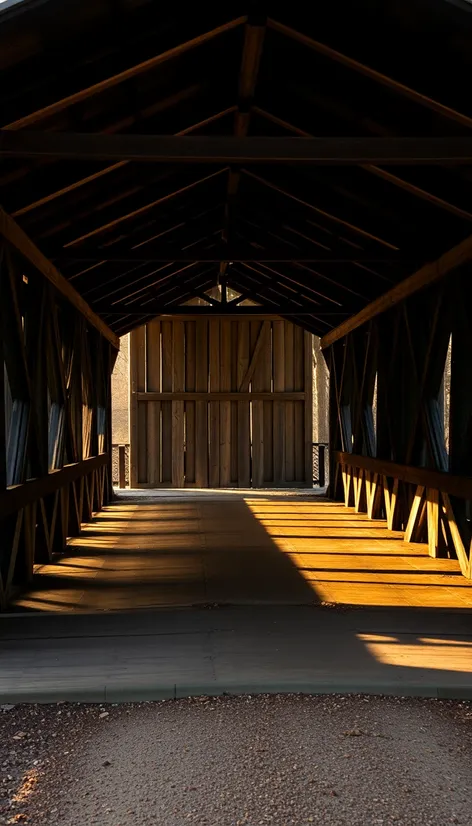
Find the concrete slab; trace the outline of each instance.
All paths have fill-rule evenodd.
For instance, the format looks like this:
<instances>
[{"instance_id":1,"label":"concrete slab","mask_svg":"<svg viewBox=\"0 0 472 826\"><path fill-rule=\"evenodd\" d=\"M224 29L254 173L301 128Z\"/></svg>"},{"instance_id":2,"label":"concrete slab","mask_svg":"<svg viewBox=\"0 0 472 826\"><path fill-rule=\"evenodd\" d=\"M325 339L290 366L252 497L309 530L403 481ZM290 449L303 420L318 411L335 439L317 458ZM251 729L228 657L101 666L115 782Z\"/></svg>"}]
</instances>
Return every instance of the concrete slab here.
<instances>
[{"instance_id":1,"label":"concrete slab","mask_svg":"<svg viewBox=\"0 0 472 826\"><path fill-rule=\"evenodd\" d=\"M417 611L408 608L340 611L321 607L254 607L211 610L144 612L139 614L75 615L58 619L57 615L4 616L0 620L0 702L52 702L56 701L109 702L145 700L207 694L277 692L336 693L340 692L466 698L472 697L472 630L469 612Z\"/></svg>"}]
</instances>

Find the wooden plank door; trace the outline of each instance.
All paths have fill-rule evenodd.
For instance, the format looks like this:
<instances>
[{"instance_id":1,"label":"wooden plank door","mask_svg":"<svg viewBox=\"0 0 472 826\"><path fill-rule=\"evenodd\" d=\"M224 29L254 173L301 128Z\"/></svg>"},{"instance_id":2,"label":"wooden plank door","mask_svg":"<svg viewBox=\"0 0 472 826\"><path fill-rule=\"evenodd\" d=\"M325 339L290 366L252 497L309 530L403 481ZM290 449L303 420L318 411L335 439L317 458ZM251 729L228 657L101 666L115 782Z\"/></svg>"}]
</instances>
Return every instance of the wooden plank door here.
<instances>
[{"instance_id":1,"label":"wooden plank door","mask_svg":"<svg viewBox=\"0 0 472 826\"><path fill-rule=\"evenodd\" d=\"M312 335L281 318L187 317L152 321L131 334L131 484L140 487L291 487L312 485Z\"/></svg>"}]
</instances>

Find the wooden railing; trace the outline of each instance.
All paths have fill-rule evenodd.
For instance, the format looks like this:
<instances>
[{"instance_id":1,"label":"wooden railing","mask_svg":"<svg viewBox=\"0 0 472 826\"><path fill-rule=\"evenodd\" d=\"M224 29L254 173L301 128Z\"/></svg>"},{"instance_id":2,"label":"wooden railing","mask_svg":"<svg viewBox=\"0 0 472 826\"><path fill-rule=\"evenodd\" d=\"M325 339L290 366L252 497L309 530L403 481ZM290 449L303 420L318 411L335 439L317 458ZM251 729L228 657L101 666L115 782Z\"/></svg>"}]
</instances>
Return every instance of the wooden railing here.
<instances>
[{"instance_id":1,"label":"wooden railing","mask_svg":"<svg viewBox=\"0 0 472 826\"><path fill-rule=\"evenodd\" d=\"M109 455L104 453L50 472L47 476L9 487L0 494L0 513L4 519L2 541L9 555L8 569L0 574L0 610L5 610L12 595L14 584L14 574L20 560L19 553L21 544L21 558L24 571L23 586L32 576L34 563L53 561L54 555L64 551L68 537L78 535L82 524L86 522L108 502L110 496L109 473Z\"/></svg>"},{"instance_id":2,"label":"wooden railing","mask_svg":"<svg viewBox=\"0 0 472 826\"><path fill-rule=\"evenodd\" d=\"M34 575L36 564L54 561L66 548L68 538L80 534L81 526L112 497L111 462L111 371L120 341L7 215L0 210L0 610L4 610L16 591L27 586Z\"/></svg>"},{"instance_id":3,"label":"wooden railing","mask_svg":"<svg viewBox=\"0 0 472 826\"><path fill-rule=\"evenodd\" d=\"M404 530L406 542L427 541L430 555L435 557L455 551L463 576L472 578L470 539L466 507L466 503L472 501L472 478L416 467L398 464L389 461L343 452L335 452L333 457L336 469L333 491L339 495L341 477L345 506L354 506L356 512L365 512L370 519L386 517L389 530Z\"/></svg>"}]
</instances>

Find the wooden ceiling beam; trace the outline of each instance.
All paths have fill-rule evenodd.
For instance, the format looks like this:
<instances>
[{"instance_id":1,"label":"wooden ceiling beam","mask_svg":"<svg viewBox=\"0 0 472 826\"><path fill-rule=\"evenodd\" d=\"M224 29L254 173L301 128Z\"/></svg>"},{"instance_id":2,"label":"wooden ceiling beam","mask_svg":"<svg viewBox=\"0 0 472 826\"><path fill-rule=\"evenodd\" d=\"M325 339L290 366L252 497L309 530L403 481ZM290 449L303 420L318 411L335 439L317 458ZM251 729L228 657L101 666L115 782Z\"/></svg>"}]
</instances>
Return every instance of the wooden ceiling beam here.
<instances>
[{"instance_id":1,"label":"wooden ceiling beam","mask_svg":"<svg viewBox=\"0 0 472 826\"><path fill-rule=\"evenodd\" d=\"M316 289L316 279L306 279L302 275L284 272L282 273L275 269L264 264L260 264L262 271L246 262L242 264L245 271L249 270L268 279L273 279L275 282L287 287L287 284L292 291L295 288L297 292L302 294L310 301L310 294L317 297L312 299L316 304L320 304L320 300L341 307L342 302L333 297ZM335 286L334 293L338 292Z\"/></svg>"},{"instance_id":2,"label":"wooden ceiling beam","mask_svg":"<svg viewBox=\"0 0 472 826\"><path fill-rule=\"evenodd\" d=\"M364 254L364 248L356 238L355 243L350 237L341 234L331 226L313 222L311 213L307 212L305 202L301 203L301 208L292 206L288 212L279 209L268 190L267 209L263 209L259 199L255 207L253 202L248 200L244 205L244 212L234 212L233 218L236 224L239 221L262 233L259 237L250 239L261 245L271 245L266 241L265 236L276 239L291 248L297 248L302 243L307 243L315 249L320 255L327 254L341 258L347 257L351 254ZM285 193L284 189L281 194Z\"/></svg>"},{"instance_id":3,"label":"wooden ceiling beam","mask_svg":"<svg viewBox=\"0 0 472 826\"><path fill-rule=\"evenodd\" d=\"M385 165L470 165L472 161L472 137L287 137L187 136L71 133L67 132L12 132L0 130L0 158L17 157L72 159L95 161L106 159L137 161L155 163L290 164L333 165L337 166L373 163Z\"/></svg>"},{"instance_id":4,"label":"wooden ceiling beam","mask_svg":"<svg viewBox=\"0 0 472 826\"><path fill-rule=\"evenodd\" d=\"M130 278L128 273L124 273L120 275L115 279L115 284L119 279L119 284L112 290L108 288L107 282L99 284L100 298L94 298L93 300L121 301L130 300L152 288L162 285L167 278L171 279L180 273L195 267L195 264L186 264L168 273L164 276L160 275L156 278L156 275L166 269L168 265L147 272L138 278ZM112 299L114 295L117 299ZM92 291L96 293L97 289Z\"/></svg>"},{"instance_id":5,"label":"wooden ceiling beam","mask_svg":"<svg viewBox=\"0 0 472 826\"><path fill-rule=\"evenodd\" d=\"M423 107L428 108L443 117L472 129L472 118L437 101L375 70L296 30L279 22L269 18L267 22L268 27L296 41L355 72L363 75L383 86Z\"/></svg>"},{"instance_id":6,"label":"wooden ceiling beam","mask_svg":"<svg viewBox=\"0 0 472 826\"><path fill-rule=\"evenodd\" d=\"M203 248L200 243L207 238L189 239L185 246L169 244L135 250L122 250L115 252L113 247L80 247L48 252L51 259L65 262L88 261L121 262L125 263L148 262L165 262L169 261L184 262L196 261L205 262L233 261L238 262L250 261L259 262L289 262L296 261L327 264L331 265L361 263L378 263L413 264L422 262L425 256L386 255L362 252L350 255L322 254L315 248L307 249L307 245L291 249L280 246L254 247L250 243L218 244L210 248Z\"/></svg>"},{"instance_id":7,"label":"wooden ceiling beam","mask_svg":"<svg viewBox=\"0 0 472 826\"><path fill-rule=\"evenodd\" d=\"M249 177L257 181L264 186L277 192L304 207L346 228L368 240L376 242L393 251L400 251L398 246L362 228L357 225L343 219L299 197L261 176L254 173L249 170L243 169L242 172Z\"/></svg>"},{"instance_id":8,"label":"wooden ceiling beam","mask_svg":"<svg viewBox=\"0 0 472 826\"><path fill-rule=\"evenodd\" d=\"M248 286L247 280L241 277L241 273L231 271L228 275L228 286L240 292L241 296L228 303L227 307L237 308L239 302L248 299L257 303L276 307L278 306L278 302L263 294L263 292L259 293L260 286L256 284L252 287Z\"/></svg>"},{"instance_id":9,"label":"wooden ceiling beam","mask_svg":"<svg viewBox=\"0 0 472 826\"><path fill-rule=\"evenodd\" d=\"M167 98L155 101L149 106L140 109L129 115L105 125L90 126L86 131L97 133L107 133L111 134L126 131L135 125L138 120L142 123L154 114L165 111L185 100L194 96L201 90L200 84L192 84ZM26 163L23 167L14 171L15 181L25 177L31 173L30 165ZM49 177L50 164L55 162L51 159L40 165L37 171L45 174L45 177ZM4 185L5 179L9 181L9 175L5 176L0 176L0 186ZM84 113L84 117L81 121L85 126L89 122ZM67 119L63 128L67 128ZM61 131L60 126L54 131ZM10 213L16 217L16 213ZM67 186L66 181L63 186Z\"/></svg>"},{"instance_id":10,"label":"wooden ceiling beam","mask_svg":"<svg viewBox=\"0 0 472 826\"><path fill-rule=\"evenodd\" d=\"M383 169L373 164L364 164L360 167L370 174L382 179L407 192L455 215L460 218L468 221L472 221L472 213L465 210L392 173L391 171ZM302 137L313 137L312 134L270 113L266 110L259 107L253 107L253 111L268 120Z\"/></svg>"},{"instance_id":11,"label":"wooden ceiling beam","mask_svg":"<svg viewBox=\"0 0 472 826\"><path fill-rule=\"evenodd\" d=\"M64 250L72 247L82 242L129 220L161 204L173 199L182 194L216 177L227 170L223 168L196 180L178 189L164 195L157 199L147 203L130 212L123 214L104 224L99 226L68 242L64 246Z\"/></svg>"},{"instance_id":12,"label":"wooden ceiling beam","mask_svg":"<svg viewBox=\"0 0 472 826\"><path fill-rule=\"evenodd\" d=\"M18 209L12 213L12 217L19 217L45 205L55 200L120 169L128 165L130 161L124 160L108 166L93 174L89 175L70 183L62 188L47 195ZM237 106L231 106L212 115L178 132L176 136L185 136L236 111Z\"/></svg>"},{"instance_id":13,"label":"wooden ceiling beam","mask_svg":"<svg viewBox=\"0 0 472 826\"><path fill-rule=\"evenodd\" d=\"M439 257L436 261L426 264L409 277L369 304L358 313L323 337L320 345L325 349L351 332L377 316L389 310L412 295L420 291L438 281L460 266L472 260L472 235Z\"/></svg>"},{"instance_id":14,"label":"wooden ceiling beam","mask_svg":"<svg viewBox=\"0 0 472 826\"><path fill-rule=\"evenodd\" d=\"M188 292L189 288L194 292L202 288L202 284L206 284L209 280L214 287L215 279L215 269L207 268L196 273L182 277L177 280L171 280L163 286L158 285L152 291L152 295L149 299L163 304L176 300L183 291ZM147 304L142 298L138 300L143 304ZM209 278L209 273L212 273L212 279Z\"/></svg>"},{"instance_id":15,"label":"wooden ceiling beam","mask_svg":"<svg viewBox=\"0 0 472 826\"><path fill-rule=\"evenodd\" d=\"M257 81L266 28L265 17L263 21L257 21L257 26L252 18L247 21L245 26L243 50L240 69L238 95L238 105L235 117L234 130L234 136L242 138L247 137L251 113L251 107ZM235 199L239 186L241 174L239 169L230 168L228 178L227 193L224 214L224 228L222 234L223 241L228 241L230 237L230 231L232 203ZM224 280L227 267L227 261L221 258L219 271L220 275Z\"/></svg>"},{"instance_id":16,"label":"wooden ceiling beam","mask_svg":"<svg viewBox=\"0 0 472 826\"><path fill-rule=\"evenodd\" d=\"M109 252L136 251L153 243L163 243L162 239L175 233L191 230L195 232L210 226L217 228L218 224L214 221L210 221L209 215L216 212L221 208L222 202L218 202L204 210L194 211L199 208L197 204L189 202L186 206L192 208L191 213L182 208L167 214L163 219L158 221L154 218L137 227L133 227L132 231L124 232L122 226L117 236L109 239L104 246ZM59 252L57 244L55 248L51 247L51 251ZM175 245L175 241L168 241Z\"/></svg>"},{"instance_id":17,"label":"wooden ceiling beam","mask_svg":"<svg viewBox=\"0 0 472 826\"><path fill-rule=\"evenodd\" d=\"M295 309L292 305L288 306L281 304L269 307L244 305L237 308L222 304L217 307L213 305L204 306L192 305L156 305L150 305L145 309L141 306L133 309L125 305L100 306L99 312L107 316L117 315L122 316L153 316L170 314L196 316L218 316L222 315L229 316L235 320L244 315L251 316L280 315L291 316L321 316L332 317L333 314L314 311L313 306L306 309L302 306ZM341 315L337 312L336 316Z\"/></svg>"},{"instance_id":18,"label":"wooden ceiling beam","mask_svg":"<svg viewBox=\"0 0 472 826\"><path fill-rule=\"evenodd\" d=\"M244 24L247 18L242 16L215 28L149 59L85 88L63 98L4 126L4 130L14 131L27 128L70 107L149 71L197 47L202 45L227 32Z\"/></svg>"},{"instance_id":19,"label":"wooden ceiling beam","mask_svg":"<svg viewBox=\"0 0 472 826\"><path fill-rule=\"evenodd\" d=\"M168 307L170 309L194 297L199 297L198 294L210 289L215 286L215 279L216 273L213 273L211 277L206 276L205 279L199 278L194 284L180 285L174 288L171 295L164 297L159 296L153 297L141 304L145 308L150 304L158 304L162 307ZM207 302L211 305L211 301Z\"/></svg>"},{"instance_id":20,"label":"wooden ceiling beam","mask_svg":"<svg viewBox=\"0 0 472 826\"><path fill-rule=\"evenodd\" d=\"M244 272L237 270L237 276L242 284L246 283L257 291L264 295L270 294L276 295L279 303L281 299L287 303L297 305L312 303L314 312L319 307L320 302L310 297L309 291L300 290L296 284L294 287L289 278L286 282L283 278L276 278L265 273L261 273L255 269L251 269L251 274L248 273L248 268L244 268ZM232 273L227 277L232 279Z\"/></svg>"},{"instance_id":21,"label":"wooden ceiling beam","mask_svg":"<svg viewBox=\"0 0 472 826\"><path fill-rule=\"evenodd\" d=\"M9 244L53 285L61 295L81 313L91 325L117 349L119 349L119 339L103 320L93 311L89 305L75 289L62 275L59 271L40 251L14 220L0 206L0 234Z\"/></svg>"},{"instance_id":22,"label":"wooden ceiling beam","mask_svg":"<svg viewBox=\"0 0 472 826\"><path fill-rule=\"evenodd\" d=\"M369 272L377 278L391 283L405 276L406 272L401 272L409 262L411 266L419 265L425 261L428 256L415 250L408 257L406 250L402 250L401 254L397 253L389 255L374 251L366 251L360 246L333 234L329 233L335 240L334 244L328 237L328 244L323 244L304 233L300 232L285 224L281 229L290 231L296 239L297 244L276 233L268 232L270 236L276 239L276 245L285 251L281 260L302 267L303 263L324 264L327 260L336 262L340 265L350 265L354 267L365 267L369 265ZM265 250L272 251L273 247L270 239L260 238L247 238L240 233L235 233L242 245L249 243L256 248L257 256L252 260L265 261ZM391 277L371 268L374 262L377 266L381 264L395 267L395 272L401 267L398 277ZM289 247L281 246L280 241ZM254 227L259 228L259 221ZM343 239L345 244L339 243ZM301 256L306 250L306 255ZM312 260L308 261L309 256Z\"/></svg>"}]
</instances>

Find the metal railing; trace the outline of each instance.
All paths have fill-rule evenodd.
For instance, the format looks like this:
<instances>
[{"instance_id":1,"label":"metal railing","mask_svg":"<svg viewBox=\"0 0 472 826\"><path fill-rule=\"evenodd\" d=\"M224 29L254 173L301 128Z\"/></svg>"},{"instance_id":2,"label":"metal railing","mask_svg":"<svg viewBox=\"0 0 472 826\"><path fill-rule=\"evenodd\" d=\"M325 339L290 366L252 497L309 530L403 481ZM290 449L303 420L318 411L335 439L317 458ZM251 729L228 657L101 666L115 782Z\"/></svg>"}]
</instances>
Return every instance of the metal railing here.
<instances>
[{"instance_id":1,"label":"metal railing","mask_svg":"<svg viewBox=\"0 0 472 826\"><path fill-rule=\"evenodd\" d=\"M328 443L324 442L313 442L313 486L325 487L327 483L329 471Z\"/></svg>"}]
</instances>

